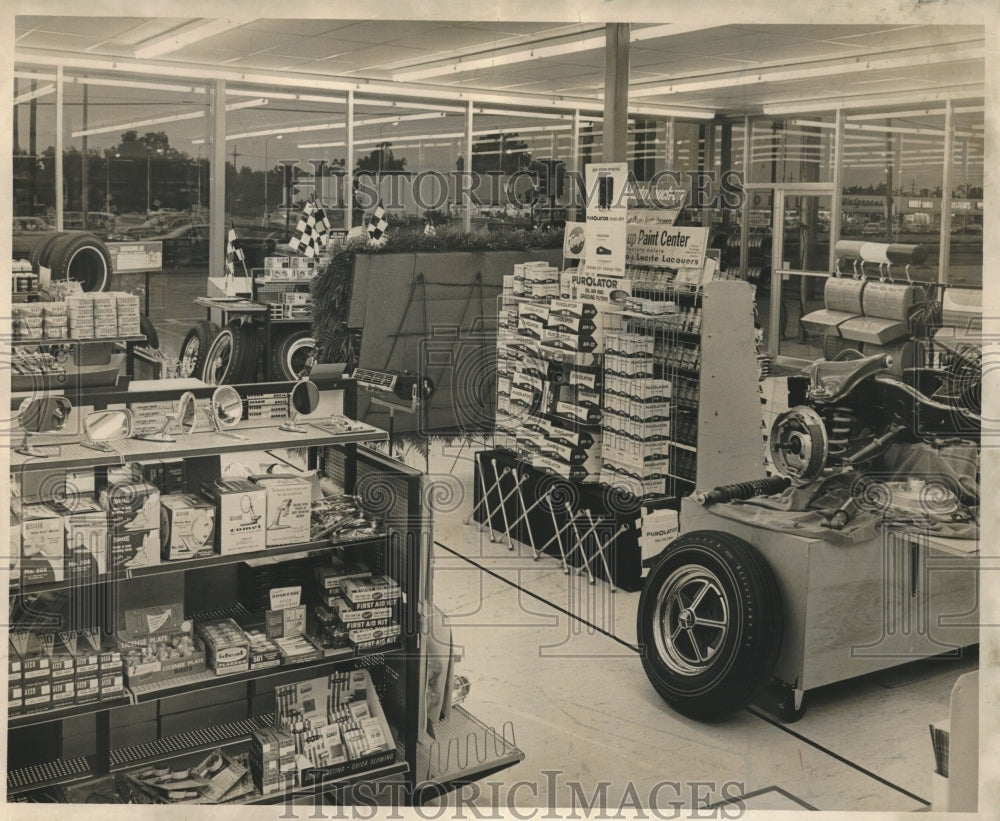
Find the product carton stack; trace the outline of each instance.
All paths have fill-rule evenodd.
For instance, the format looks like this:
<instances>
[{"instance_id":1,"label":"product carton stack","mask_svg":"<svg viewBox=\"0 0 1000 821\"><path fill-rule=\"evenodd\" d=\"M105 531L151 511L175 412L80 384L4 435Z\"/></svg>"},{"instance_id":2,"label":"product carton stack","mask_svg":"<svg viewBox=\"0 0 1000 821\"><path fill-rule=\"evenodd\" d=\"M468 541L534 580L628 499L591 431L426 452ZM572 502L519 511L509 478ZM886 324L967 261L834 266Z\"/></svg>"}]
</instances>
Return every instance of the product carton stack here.
<instances>
[{"instance_id":1,"label":"product carton stack","mask_svg":"<svg viewBox=\"0 0 1000 821\"><path fill-rule=\"evenodd\" d=\"M612 486L624 488L639 496L664 493L670 470L670 450L672 381L662 378L663 369L657 363L656 336L627 330L623 327L607 331L605 363L605 404L602 428L604 439L604 466L602 481Z\"/></svg>"},{"instance_id":2,"label":"product carton stack","mask_svg":"<svg viewBox=\"0 0 1000 821\"><path fill-rule=\"evenodd\" d=\"M159 489L154 485L139 481L114 483L100 492L100 502L107 514L109 530L109 567L116 570L151 566L160 564L160 525L161 499Z\"/></svg>"},{"instance_id":3,"label":"product carton stack","mask_svg":"<svg viewBox=\"0 0 1000 821\"><path fill-rule=\"evenodd\" d=\"M602 377L599 357L603 344L600 306L584 300L563 298L563 275L544 262L515 265L513 274L505 278L499 311L498 382L496 444L536 468L575 481L598 481L601 468Z\"/></svg>"},{"instance_id":4,"label":"product carton stack","mask_svg":"<svg viewBox=\"0 0 1000 821\"><path fill-rule=\"evenodd\" d=\"M66 300L68 320L68 326L70 337L74 339L92 339L95 335L95 326L94 303L86 294L68 296Z\"/></svg>"},{"instance_id":5,"label":"product carton stack","mask_svg":"<svg viewBox=\"0 0 1000 821\"><path fill-rule=\"evenodd\" d=\"M117 321L117 332L119 336L140 336L142 332L140 321L140 301L138 295L121 292L114 293Z\"/></svg>"}]
</instances>

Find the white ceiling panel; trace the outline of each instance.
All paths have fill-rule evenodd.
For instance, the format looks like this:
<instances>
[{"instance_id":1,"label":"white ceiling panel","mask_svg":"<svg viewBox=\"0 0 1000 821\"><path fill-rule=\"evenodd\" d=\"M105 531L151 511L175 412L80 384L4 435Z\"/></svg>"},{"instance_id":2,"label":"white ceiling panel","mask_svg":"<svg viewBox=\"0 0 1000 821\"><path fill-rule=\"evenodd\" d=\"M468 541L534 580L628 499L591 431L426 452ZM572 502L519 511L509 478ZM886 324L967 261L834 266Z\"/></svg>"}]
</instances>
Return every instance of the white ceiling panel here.
<instances>
[{"instance_id":1,"label":"white ceiling panel","mask_svg":"<svg viewBox=\"0 0 1000 821\"><path fill-rule=\"evenodd\" d=\"M549 38L564 37L594 28L594 23L567 22L268 19L259 19L158 56L156 60L253 70L292 71L326 77L385 79L393 68L422 65L497 49L516 50ZM631 50L631 83L665 83L678 78L707 79L720 72L755 72L768 65L797 66L819 61L984 38L982 28L972 26L826 25L763 25L729 24L634 43ZM959 60L890 71L859 71L851 74L732 87L724 83L685 93L642 98L642 103L693 106L716 110L754 112L771 102L899 91L983 82L984 60ZM448 72L418 80L422 87L490 91L511 91L590 98L599 106L603 95L604 49L589 49L542 59L537 58L463 73ZM124 17L54 17L33 15L16 18L15 31L25 64L31 61L31 49L121 57L131 54L132 48L187 24L189 19Z\"/></svg>"}]
</instances>

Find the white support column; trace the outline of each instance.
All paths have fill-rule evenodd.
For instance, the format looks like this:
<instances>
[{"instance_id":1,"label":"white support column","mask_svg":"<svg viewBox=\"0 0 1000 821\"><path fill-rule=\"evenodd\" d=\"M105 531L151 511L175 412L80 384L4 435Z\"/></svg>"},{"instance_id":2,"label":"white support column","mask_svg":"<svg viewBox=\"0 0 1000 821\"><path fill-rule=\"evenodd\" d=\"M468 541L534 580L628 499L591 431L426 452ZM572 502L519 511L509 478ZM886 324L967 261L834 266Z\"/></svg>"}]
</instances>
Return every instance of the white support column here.
<instances>
[{"instance_id":1,"label":"white support column","mask_svg":"<svg viewBox=\"0 0 1000 821\"><path fill-rule=\"evenodd\" d=\"M630 25L626 23L607 23L606 28L605 61L605 88L602 159L604 163L625 161L627 157L628 141L627 125L628 121L628 101L630 38Z\"/></svg>"},{"instance_id":2,"label":"white support column","mask_svg":"<svg viewBox=\"0 0 1000 821\"><path fill-rule=\"evenodd\" d=\"M470 98L467 102L464 142L464 155L465 159L464 168L466 173L471 174L473 166L472 160L473 144L473 129L474 107L473 102ZM467 233L471 232L471 201L464 203L463 220L463 231ZM459 197L464 189L464 181L461 181L458 188Z\"/></svg>"},{"instance_id":3,"label":"white support column","mask_svg":"<svg viewBox=\"0 0 1000 821\"><path fill-rule=\"evenodd\" d=\"M346 151L344 185L344 199L346 208L345 215L345 229L350 230L353 226L353 195L354 179L353 170L355 162L354 123L354 92L351 88L347 93L346 104L345 137Z\"/></svg>"},{"instance_id":4,"label":"white support column","mask_svg":"<svg viewBox=\"0 0 1000 821\"><path fill-rule=\"evenodd\" d=\"M747 275L749 252L748 246L749 238L749 217L750 203L749 196L744 188L744 196L741 208L740 272L742 277ZM749 182L751 163L752 142L751 138L752 122L750 116L745 116L744 121L743 162L744 186ZM673 147L673 132L671 128L671 143Z\"/></svg>"},{"instance_id":5,"label":"white support column","mask_svg":"<svg viewBox=\"0 0 1000 821\"><path fill-rule=\"evenodd\" d=\"M210 168L209 229L209 276L222 278L225 274L224 261L226 226L226 118L225 95L226 83L222 80L215 80L211 89Z\"/></svg>"},{"instance_id":6,"label":"white support column","mask_svg":"<svg viewBox=\"0 0 1000 821\"><path fill-rule=\"evenodd\" d=\"M938 283L947 283L949 279L951 227L952 219L952 173L954 142L954 105L951 99L946 101L942 190L939 262Z\"/></svg>"},{"instance_id":7,"label":"white support column","mask_svg":"<svg viewBox=\"0 0 1000 821\"><path fill-rule=\"evenodd\" d=\"M833 144L833 194L831 206L829 256L829 271L834 272L836 263L835 245L840 237L842 214L842 186L845 126L846 117L844 111L841 109L836 111Z\"/></svg>"},{"instance_id":8,"label":"white support column","mask_svg":"<svg viewBox=\"0 0 1000 821\"><path fill-rule=\"evenodd\" d=\"M64 211L64 167L63 163L64 151L64 69L60 64L56 69L56 111L54 172L55 176L55 202L56 230L63 231ZM83 225L85 231L87 226Z\"/></svg>"}]
</instances>

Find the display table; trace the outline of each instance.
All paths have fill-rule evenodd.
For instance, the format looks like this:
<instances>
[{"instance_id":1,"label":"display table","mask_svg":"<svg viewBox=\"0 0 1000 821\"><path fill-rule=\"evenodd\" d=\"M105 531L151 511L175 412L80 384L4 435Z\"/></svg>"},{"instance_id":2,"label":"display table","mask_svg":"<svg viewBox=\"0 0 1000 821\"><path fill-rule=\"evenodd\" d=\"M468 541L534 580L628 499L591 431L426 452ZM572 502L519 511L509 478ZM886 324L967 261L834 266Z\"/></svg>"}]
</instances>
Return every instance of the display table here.
<instances>
[{"instance_id":1,"label":"display table","mask_svg":"<svg viewBox=\"0 0 1000 821\"><path fill-rule=\"evenodd\" d=\"M971 549L967 555L957 555L956 539L939 539L927 531L884 527L875 538L851 544L841 544L760 528L723 517L687 498L680 507L684 531L713 530L732 534L754 545L766 559L778 582L784 625L780 652L773 676L793 690L800 706L803 691L928 657L960 654L961 648L979 642L978 557Z\"/></svg>"}]
</instances>

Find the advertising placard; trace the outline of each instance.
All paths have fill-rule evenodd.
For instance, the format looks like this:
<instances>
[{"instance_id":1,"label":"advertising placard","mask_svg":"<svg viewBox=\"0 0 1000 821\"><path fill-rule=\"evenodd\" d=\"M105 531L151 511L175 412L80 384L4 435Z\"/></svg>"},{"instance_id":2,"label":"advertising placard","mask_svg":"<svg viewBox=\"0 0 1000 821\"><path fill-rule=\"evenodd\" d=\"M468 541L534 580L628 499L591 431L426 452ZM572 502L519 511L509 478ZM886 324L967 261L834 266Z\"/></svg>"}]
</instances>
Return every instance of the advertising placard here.
<instances>
[{"instance_id":1,"label":"advertising placard","mask_svg":"<svg viewBox=\"0 0 1000 821\"><path fill-rule=\"evenodd\" d=\"M585 242L587 266L592 273L622 277L625 273L627 233L627 206L626 187L628 183L627 163L605 163L601 164L588 164L585 169L585 178L587 193L587 215L585 227Z\"/></svg>"},{"instance_id":2,"label":"advertising placard","mask_svg":"<svg viewBox=\"0 0 1000 821\"><path fill-rule=\"evenodd\" d=\"M113 273L123 273L153 271L160 271L162 267L162 241L154 241L120 242L106 242L111 260L112 269Z\"/></svg>"}]
</instances>

